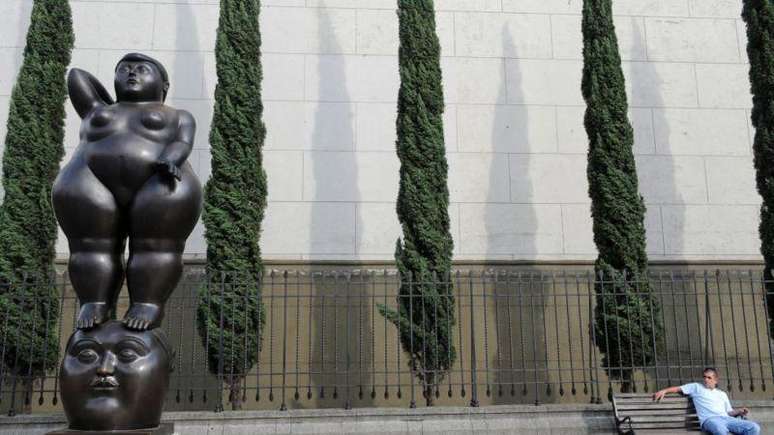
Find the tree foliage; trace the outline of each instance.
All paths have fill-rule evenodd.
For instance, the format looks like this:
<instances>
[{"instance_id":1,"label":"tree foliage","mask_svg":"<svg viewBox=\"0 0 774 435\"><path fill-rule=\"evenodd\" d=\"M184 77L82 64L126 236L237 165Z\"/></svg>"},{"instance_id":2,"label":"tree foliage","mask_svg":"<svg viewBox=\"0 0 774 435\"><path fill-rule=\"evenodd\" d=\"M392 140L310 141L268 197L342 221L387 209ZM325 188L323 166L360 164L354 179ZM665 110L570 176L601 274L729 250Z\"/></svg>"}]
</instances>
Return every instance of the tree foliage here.
<instances>
[{"instance_id":1,"label":"tree foliage","mask_svg":"<svg viewBox=\"0 0 774 435\"><path fill-rule=\"evenodd\" d=\"M662 331L658 302L648 287L646 244L644 223L645 205L638 191L638 182L633 151L633 131L628 118L628 107L623 76L612 14L611 0L584 0L582 24L584 62L582 84L582 92L587 105L584 122L589 142L587 173L593 223L594 240L598 250L595 270L600 279L596 287L595 338L611 377L627 381L631 379L631 368L651 364L661 341Z\"/></svg>"},{"instance_id":2,"label":"tree foliage","mask_svg":"<svg viewBox=\"0 0 774 435\"><path fill-rule=\"evenodd\" d=\"M51 189L64 153L63 142L66 92L65 73L69 64L74 40L70 6L66 0L35 0L32 7L30 24L27 33L23 62L11 96L4 151L2 180L5 192L4 202L0 208L0 326L3 330L4 360L6 367L33 380L55 366L58 359L58 346L56 329L58 318L58 291L53 280L57 226L51 202Z\"/></svg>"},{"instance_id":3,"label":"tree foliage","mask_svg":"<svg viewBox=\"0 0 774 435\"><path fill-rule=\"evenodd\" d=\"M762 198L762 203L760 215L759 234L761 241L761 250L765 263L764 275L767 281L767 299L771 333L774 334L774 284L769 283L774 279L772 272L774 265L774 3L770 0L744 0L742 16L747 26L747 52L750 64L750 81L753 98L752 121L755 131L753 147L757 189Z\"/></svg>"},{"instance_id":4,"label":"tree foliage","mask_svg":"<svg viewBox=\"0 0 774 435\"><path fill-rule=\"evenodd\" d=\"M456 359L452 338L455 305L449 280L453 243L449 228L447 175L448 169L445 153L442 117L444 106L440 64L440 48L435 29L434 5L432 0L398 0L399 32L400 46L399 50L400 86L398 98L397 135L397 152L401 165L397 211L403 232L403 240L398 240L395 256L401 279L397 311L380 306L381 313L397 326L403 348L410 356L409 365L423 384L426 401L432 403L432 387L437 386Z\"/></svg>"},{"instance_id":5,"label":"tree foliage","mask_svg":"<svg viewBox=\"0 0 774 435\"><path fill-rule=\"evenodd\" d=\"M262 151L265 135L261 94L262 69L260 57L259 0L221 0L215 52L218 83L215 92L214 114L210 135L212 175L206 185L203 218L206 228L208 287L203 291L198 310L199 332L206 345L210 371L222 375L231 389L232 407L239 408L241 400L239 387L245 375L255 364L260 346L260 333L264 320L260 294L262 264L259 241L267 194L266 176L262 164Z\"/></svg>"}]
</instances>

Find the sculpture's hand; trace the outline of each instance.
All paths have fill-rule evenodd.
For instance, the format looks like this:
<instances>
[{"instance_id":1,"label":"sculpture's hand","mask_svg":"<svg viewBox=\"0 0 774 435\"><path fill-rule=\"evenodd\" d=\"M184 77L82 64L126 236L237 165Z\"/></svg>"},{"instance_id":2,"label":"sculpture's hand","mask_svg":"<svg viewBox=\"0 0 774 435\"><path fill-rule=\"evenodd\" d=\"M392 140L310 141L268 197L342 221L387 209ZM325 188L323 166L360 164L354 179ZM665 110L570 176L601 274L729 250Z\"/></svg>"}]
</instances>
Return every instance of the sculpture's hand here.
<instances>
[{"instance_id":1,"label":"sculpture's hand","mask_svg":"<svg viewBox=\"0 0 774 435\"><path fill-rule=\"evenodd\" d=\"M157 172L173 177L180 182L181 179L181 172L180 168L171 161L163 160L158 160L155 165Z\"/></svg>"}]
</instances>

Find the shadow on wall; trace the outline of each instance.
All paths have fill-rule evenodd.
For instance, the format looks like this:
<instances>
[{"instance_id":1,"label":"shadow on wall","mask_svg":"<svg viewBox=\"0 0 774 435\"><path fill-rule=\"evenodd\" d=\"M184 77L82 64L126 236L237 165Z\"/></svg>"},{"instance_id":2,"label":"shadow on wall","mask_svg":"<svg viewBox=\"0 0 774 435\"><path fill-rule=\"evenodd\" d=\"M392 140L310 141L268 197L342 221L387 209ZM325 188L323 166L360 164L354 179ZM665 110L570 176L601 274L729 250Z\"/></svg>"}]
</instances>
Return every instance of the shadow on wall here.
<instances>
[{"instance_id":1,"label":"shadow on wall","mask_svg":"<svg viewBox=\"0 0 774 435\"><path fill-rule=\"evenodd\" d=\"M495 106L491 138L492 162L490 167L489 194L484 214L486 242L483 253L489 258L528 258L537 254L536 240L539 229L533 202L533 182L530 178L529 110L526 105L509 105L509 103L524 104L521 70L516 60L511 68L507 70L499 87L498 100L504 102ZM484 293L492 296L484 299L482 314L489 312L488 318L483 321L491 324L494 334L490 337L485 333L481 341L485 346L482 364L487 370L491 361L493 379L486 379L486 394L493 404L552 402L552 389L548 383L547 360L548 362L544 306L545 289L540 285L517 285L515 295L508 281L518 280L507 270L495 270L484 282ZM503 66L505 70L505 57L518 58L518 52L510 31L505 25L502 30ZM508 197L504 203L494 193L499 185L505 181L510 185ZM505 164L510 166L509 179L503 180L496 168L500 159L505 159ZM520 274L530 275L535 271L520 267Z\"/></svg>"},{"instance_id":2,"label":"shadow on wall","mask_svg":"<svg viewBox=\"0 0 774 435\"><path fill-rule=\"evenodd\" d=\"M169 393L165 405L166 411L214 410L219 390L219 381L213 376L205 376L208 372L204 349L196 328L197 283L203 280L199 270L184 276L174 293L174 297L169 302L164 327L174 348L180 349L175 365L177 373L200 373L204 376L187 379L172 376ZM194 56L195 65L202 65L204 61L198 37L198 31L192 5L188 4L176 5L175 34L175 51L170 79L171 87L180 82L182 77L190 66L190 57ZM210 124L197 118L197 138L207 138L207 133L199 130L203 124ZM195 150L188 159L198 175L199 170L196 160L198 156ZM178 102L170 102L168 97L167 104L184 103L184 99ZM203 185L208 181L200 176L200 181ZM188 239L202 235L195 232ZM175 108L191 110L187 107L179 106ZM209 399L208 403L203 400L204 396Z\"/></svg>"},{"instance_id":3,"label":"shadow on wall","mask_svg":"<svg viewBox=\"0 0 774 435\"><path fill-rule=\"evenodd\" d=\"M356 232L361 226L355 205L360 201L357 161L354 151L354 107L347 90L346 56L320 54L318 58L318 101L310 147L305 153L305 159L311 166L311 176L314 188L309 199L311 205L309 229L310 233L309 253L312 259L319 259L329 256L354 254ZM310 391L306 393L316 399L316 407L341 407L342 399L349 400L351 407L370 406L372 400L370 392L365 390L370 381L363 368L370 369L373 356L366 349L362 337L374 313L357 304L365 299L367 289L365 285L351 286L340 284L350 281L337 274L328 276L324 267L312 268L314 285L310 289L314 296L310 314L314 329L311 342L321 344L313 347L308 369L312 372ZM322 1L318 13L318 37L320 52L341 53L341 45L336 39L330 13ZM308 407L310 402L305 396L301 401L292 399L292 407ZM330 94L336 102L325 101ZM352 388L340 388L339 385L352 385ZM347 342L346 346L337 345L342 341ZM369 331L365 332L368 337L373 336ZM356 324L358 334L354 334Z\"/></svg>"},{"instance_id":4,"label":"shadow on wall","mask_svg":"<svg viewBox=\"0 0 774 435\"><path fill-rule=\"evenodd\" d=\"M636 122L635 110L630 110L635 136L635 146L640 192L647 192L645 196L647 210L646 222L659 222L662 231L648 240L648 254L681 255L684 249L684 219L683 213L685 201L677 180L679 165L674 156L677 150L670 142L671 134L661 90L664 83L653 63L647 60L636 64L642 68L639 73L630 75L630 80L640 79L643 83L632 83L632 89L642 86L649 86L648 94L652 95L652 100L645 103L651 108L646 110L652 118L646 122ZM667 383L687 382L695 376L690 366L701 360L704 364L712 363L704 347L707 332L705 315L697 315L706 305L693 277L686 275L673 275L655 268L650 272L658 276L656 288L650 290L658 293L662 308L662 321L665 328L663 359L686 365L685 369L649 373L650 378L663 380ZM644 34L638 22L634 20L631 53L648 53L643 45L644 37L637 37ZM652 127L649 135L644 130L648 125ZM677 309L683 306L684 312ZM701 177L702 184L705 178Z\"/></svg>"}]
</instances>

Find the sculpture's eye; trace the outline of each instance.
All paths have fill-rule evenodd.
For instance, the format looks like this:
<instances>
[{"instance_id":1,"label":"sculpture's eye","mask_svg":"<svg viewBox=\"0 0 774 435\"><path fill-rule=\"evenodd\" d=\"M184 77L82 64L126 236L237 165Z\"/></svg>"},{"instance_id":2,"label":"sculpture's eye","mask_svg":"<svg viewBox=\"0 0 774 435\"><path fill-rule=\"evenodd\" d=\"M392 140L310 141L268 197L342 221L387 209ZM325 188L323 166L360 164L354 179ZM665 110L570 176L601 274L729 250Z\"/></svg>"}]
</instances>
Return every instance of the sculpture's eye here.
<instances>
[{"instance_id":1,"label":"sculpture's eye","mask_svg":"<svg viewBox=\"0 0 774 435\"><path fill-rule=\"evenodd\" d=\"M146 65L142 65L142 64L138 66L137 67L136 69L138 73L142 74L146 74L150 71L148 67Z\"/></svg>"},{"instance_id":2,"label":"sculpture's eye","mask_svg":"<svg viewBox=\"0 0 774 435\"><path fill-rule=\"evenodd\" d=\"M118 359L123 362L127 362L125 363L131 362L135 360L139 357L138 353L133 349L129 348L126 348L121 350L118 354Z\"/></svg>"},{"instance_id":3,"label":"sculpture's eye","mask_svg":"<svg viewBox=\"0 0 774 435\"><path fill-rule=\"evenodd\" d=\"M77 355L77 359L82 363L87 364L91 364L97 361L99 357L95 351L91 349L82 349Z\"/></svg>"},{"instance_id":4,"label":"sculpture's eye","mask_svg":"<svg viewBox=\"0 0 774 435\"><path fill-rule=\"evenodd\" d=\"M121 73L125 74L129 72L129 67L126 65L122 65L118 68L118 72Z\"/></svg>"}]
</instances>

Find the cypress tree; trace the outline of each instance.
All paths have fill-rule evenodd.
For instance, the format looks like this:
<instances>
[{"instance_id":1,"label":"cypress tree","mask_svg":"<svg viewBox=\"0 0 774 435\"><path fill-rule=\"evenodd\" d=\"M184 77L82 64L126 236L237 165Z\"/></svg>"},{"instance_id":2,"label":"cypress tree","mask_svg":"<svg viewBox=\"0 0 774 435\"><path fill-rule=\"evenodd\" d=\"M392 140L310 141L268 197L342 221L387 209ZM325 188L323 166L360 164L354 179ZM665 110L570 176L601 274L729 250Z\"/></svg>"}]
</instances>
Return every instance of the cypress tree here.
<instances>
[{"instance_id":1,"label":"cypress tree","mask_svg":"<svg viewBox=\"0 0 774 435\"><path fill-rule=\"evenodd\" d=\"M774 287L772 271L774 267L774 3L770 0L744 0L742 16L747 26L748 45L747 50L750 66L749 74L753 98L752 121L755 131L753 147L757 189L762 198L759 229L759 236L761 240L761 250L765 263L764 277L766 278L767 301L771 334L774 336Z\"/></svg>"},{"instance_id":2,"label":"cypress tree","mask_svg":"<svg viewBox=\"0 0 774 435\"><path fill-rule=\"evenodd\" d=\"M603 355L603 363L610 377L622 381L622 389L627 390L635 386L631 383L632 371L629 367L647 366L652 363L661 341L662 329L659 319L659 306L647 283L647 260L644 222L645 208L644 202L638 191L638 182L633 151L633 131L628 118L624 78L613 21L611 0L584 0L582 22L584 62L582 84L582 92L587 105L584 122L589 142L587 173L593 223L594 240L598 250L595 271L600 280L596 283L595 334L596 343Z\"/></svg>"},{"instance_id":3,"label":"cypress tree","mask_svg":"<svg viewBox=\"0 0 774 435\"><path fill-rule=\"evenodd\" d=\"M215 52L218 82L215 92L214 114L210 135L212 162L211 179L206 183L203 216L207 246L207 269L210 285L201 296L198 311L199 332L207 349L209 368L213 373L222 375L230 393L229 400L235 410L241 408L242 398L241 382L257 360L264 317L260 296L262 265L259 240L267 193L266 177L262 164L262 150L266 130L262 118L263 107L261 96L262 71L260 57L259 0L221 0Z\"/></svg>"},{"instance_id":4,"label":"cypress tree","mask_svg":"<svg viewBox=\"0 0 774 435\"><path fill-rule=\"evenodd\" d=\"M74 40L70 7L66 0L34 0L22 65L11 96L3 163L4 202L0 208L0 323L3 327L4 365L18 375L25 376L28 403L33 380L55 366L58 359L58 346L56 328L59 313L57 291L53 281L57 226L50 198L52 186L64 153L63 144L66 91L65 76Z\"/></svg>"},{"instance_id":5,"label":"cypress tree","mask_svg":"<svg viewBox=\"0 0 774 435\"><path fill-rule=\"evenodd\" d=\"M444 106L440 64L440 48L435 29L434 5L432 0L398 0L399 32L399 65L401 82L398 96L397 135L397 153L401 164L397 213L403 229L403 240L397 242L395 257L401 280L397 311L380 306L380 312L397 326L403 349L410 355L409 364L423 386L423 393L428 406L433 403L433 393L438 394L437 386L456 359L452 338L454 320L454 302L449 282L453 244L449 228L447 175L448 167L445 155L442 118Z\"/></svg>"}]
</instances>

